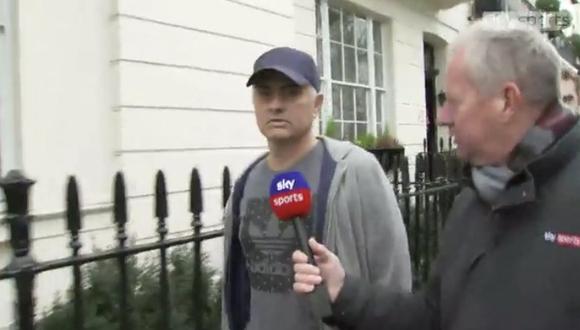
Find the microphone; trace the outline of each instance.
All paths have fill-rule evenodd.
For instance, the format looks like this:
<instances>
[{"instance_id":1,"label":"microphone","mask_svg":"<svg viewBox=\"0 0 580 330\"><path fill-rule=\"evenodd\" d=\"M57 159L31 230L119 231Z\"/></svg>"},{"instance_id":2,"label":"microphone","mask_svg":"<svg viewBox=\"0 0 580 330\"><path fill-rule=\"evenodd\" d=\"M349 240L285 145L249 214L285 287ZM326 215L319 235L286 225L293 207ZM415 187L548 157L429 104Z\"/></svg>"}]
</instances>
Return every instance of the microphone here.
<instances>
[{"instance_id":1,"label":"microphone","mask_svg":"<svg viewBox=\"0 0 580 330\"><path fill-rule=\"evenodd\" d=\"M312 202L311 191L306 180L300 172L293 172L286 172L276 175L273 179L270 186L270 196L269 200L273 213L282 221L292 221L301 250L307 255L310 263L316 265L312 252L308 244L308 235L304 226L303 220L310 212ZM322 282L309 296L310 301L314 308L314 312L320 319L332 316L330 304L330 298L325 285Z\"/></svg>"}]
</instances>

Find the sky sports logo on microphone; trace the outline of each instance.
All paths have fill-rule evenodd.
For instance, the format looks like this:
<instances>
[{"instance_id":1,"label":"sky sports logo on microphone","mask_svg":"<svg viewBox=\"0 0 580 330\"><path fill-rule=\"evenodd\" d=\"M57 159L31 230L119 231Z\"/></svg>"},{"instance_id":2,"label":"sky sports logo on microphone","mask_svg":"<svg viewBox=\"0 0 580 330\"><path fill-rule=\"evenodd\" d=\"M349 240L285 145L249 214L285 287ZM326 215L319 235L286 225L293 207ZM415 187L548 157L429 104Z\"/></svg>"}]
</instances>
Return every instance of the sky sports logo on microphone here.
<instances>
[{"instance_id":1,"label":"sky sports logo on microphone","mask_svg":"<svg viewBox=\"0 0 580 330\"><path fill-rule=\"evenodd\" d=\"M287 172L276 175L273 179L270 186L270 196L269 200L273 211L280 220L289 220L295 217L304 217L309 214L311 205L311 192L307 182L301 173L297 172Z\"/></svg>"},{"instance_id":2,"label":"sky sports logo on microphone","mask_svg":"<svg viewBox=\"0 0 580 330\"><path fill-rule=\"evenodd\" d=\"M304 194L302 193L291 193L293 194L278 197L273 199L273 202L275 206L279 207L289 203L295 203L302 202L304 199Z\"/></svg>"}]
</instances>

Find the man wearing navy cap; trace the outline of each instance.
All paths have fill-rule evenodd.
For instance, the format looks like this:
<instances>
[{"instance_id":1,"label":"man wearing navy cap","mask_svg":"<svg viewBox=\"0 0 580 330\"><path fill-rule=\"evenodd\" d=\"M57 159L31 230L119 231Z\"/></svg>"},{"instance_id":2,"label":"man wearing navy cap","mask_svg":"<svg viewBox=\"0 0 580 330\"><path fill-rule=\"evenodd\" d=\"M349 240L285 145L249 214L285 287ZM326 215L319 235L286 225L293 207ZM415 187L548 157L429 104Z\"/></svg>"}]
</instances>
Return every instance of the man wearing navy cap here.
<instances>
[{"instance_id":1,"label":"man wearing navy cap","mask_svg":"<svg viewBox=\"0 0 580 330\"><path fill-rule=\"evenodd\" d=\"M312 209L304 224L310 235L323 242L341 257L346 268L371 282L387 284L407 292L412 287L407 239L401 215L391 186L374 156L349 142L344 142L316 136L312 126L323 104L323 96L320 92L320 79L315 62L310 55L292 48L280 47L265 52L254 63L253 73L246 84L252 88L257 126L267 140L269 151L251 164L237 181L224 215L225 229L225 256L222 328L234 330L259 330L322 329L326 327L314 313L308 299L292 291L293 275L291 255L298 246L293 224L279 221L271 210L269 202L269 185L274 176L280 172L299 171L307 180L312 192Z\"/></svg>"}]
</instances>

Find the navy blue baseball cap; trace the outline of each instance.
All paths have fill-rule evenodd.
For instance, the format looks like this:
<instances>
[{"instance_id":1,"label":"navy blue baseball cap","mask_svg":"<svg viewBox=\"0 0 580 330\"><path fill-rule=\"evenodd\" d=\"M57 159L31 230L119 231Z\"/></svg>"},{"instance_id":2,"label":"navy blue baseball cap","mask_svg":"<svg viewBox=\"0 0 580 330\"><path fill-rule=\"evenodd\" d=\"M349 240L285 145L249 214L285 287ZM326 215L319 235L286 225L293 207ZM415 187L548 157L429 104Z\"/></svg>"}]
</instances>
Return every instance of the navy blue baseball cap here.
<instances>
[{"instance_id":1,"label":"navy blue baseball cap","mask_svg":"<svg viewBox=\"0 0 580 330\"><path fill-rule=\"evenodd\" d=\"M247 82L247 86L253 85L260 73L266 70L275 70L285 75L298 85L302 86L311 85L318 93L320 90L320 79L316 64L310 55L302 51L287 47L278 47L270 50L262 54L254 63L254 71Z\"/></svg>"}]
</instances>

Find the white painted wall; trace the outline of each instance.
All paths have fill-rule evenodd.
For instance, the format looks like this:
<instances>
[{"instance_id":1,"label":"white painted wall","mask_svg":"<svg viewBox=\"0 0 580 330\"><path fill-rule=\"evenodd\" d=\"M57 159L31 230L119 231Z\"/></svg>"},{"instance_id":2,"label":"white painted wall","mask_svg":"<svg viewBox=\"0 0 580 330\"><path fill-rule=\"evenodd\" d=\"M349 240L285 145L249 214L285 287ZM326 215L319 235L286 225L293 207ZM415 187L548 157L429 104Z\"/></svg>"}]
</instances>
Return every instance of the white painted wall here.
<instances>
[{"instance_id":1,"label":"white painted wall","mask_svg":"<svg viewBox=\"0 0 580 330\"><path fill-rule=\"evenodd\" d=\"M133 196L151 192L151 184L141 178L152 177L158 167L167 170L169 191L182 191L187 188L189 172L193 166L199 166L205 187L218 187L221 182L221 168L226 165L230 166L234 175L238 175L247 163L265 150L266 142L256 129L249 91L244 85L251 72L253 62L258 55L273 46L291 44L294 40L294 9L290 1L279 1L275 6L265 1L213 1L203 6L191 1L172 1L168 2L133 0L122 0L119 4L120 53L115 62L120 74L120 99L118 109L122 126L120 154L128 182L128 193ZM219 199L206 199L208 205L219 205Z\"/></svg>"},{"instance_id":2,"label":"white painted wall","mask_svg":"<svg viewBox=\"0 0 580 330\"><path fill-rule=\"evenodd\" d=\"M580 4L576 4L574 5L570 5L568 9L571 13L573 17L572 29L571 33L580 33Z\"/></svg>"},{"instance_id":3,"label":"white painted wall","mask_svg":"<svg viewBox=\"0 0 580 330\"><path fill-rule=\"evenodd\" d=\"M67 174L77 174L83 186L85 206L107 203L110 195L110 179L119 163L114 153L118 139L117 117L112 111L115 100L115 75L110 60L114 51L110 17L113 12L112 1L91 1L59 0L50 2L42 1L19 1L20 23L19 29L20 53L21 108L23 143L22 150L25 173L31 178L39 180L34 187L33 210L42 213L62 209L63 201L62 190Z\"/></svg>"},{"instance_id":4,"label":"white painted wall","mask_svg":"<svg viewBox=\"0 0 580 330\"><path fill-rule=\"evenodd\" d=\"M114 49L110 19L114 9L114 0L94 1L57 0L48 2L36 0L24 1L13 1L17 6L17 17L12 17L17 23L17 53L18 87L20 94L17 111L21 124L17 129L21 131L22 143L19 147L22 155L22 168L27 176L37 181L32 190L31 210L40 217L34 221L31 234L36 240L33 246L33 252L38 261L68 254L61 212L64 208L64 191L67 175L77 174L82 187L83 205L88 208L105 210L110 197L112 175L120 163L114 152L118 138L117 116L112 111L115 102L115 77L113 68L110 63ZM37 282L39 306L45 305L54 299L53 290L67 285L65 277L47 273ZM7 294L7 282L3 281L0 286L0 329L12 321L11 296ZM98 213L86 219L87 228L108 226L110 221ZM0 243L2 267L8 261L6 241ZM4 232L0 237L7 238L6 226L2 226L0 230ZM11 168L2 168L4 173Z\"/></svg>"},{"instance_id":5,"label":"white painted wall","mask_svg":"<svg viewBox=\"0 0 580 330\"><path fill-rule=\"evenodd\" d=\"M293 8L294 10L295 32L294 47L302 50L308 53L316 59L317 52L316 45L316 17L315 0L294 0Z\"/></svg>"},{"instance_id":6,"label":"white painted wall","mask_svg":"<svg viewBox=\"0 0 580 330\"><path fill-rule=\"evenodd\" d=\"M316 0L293 0L294 20L295 28L294 41L292 46L308 53L316 60L317 58L316 31ZM317 119L314 123L314 128L315 132L320 132L320 123Z\"/></svg>"},{"instance_id":7,"label":"white painted wall","mask_svg":"<svg viewBox=\"0 0 580 330\"><path fill-rule=\"evenodd\" d=\"M0 136L0 172L5 173L7 169L14 167L22 167L22 161L21 150L22 138L20 127L19 101L20 90L19 79L19 67L16 65L18 57L18 24L17 5L15 0L0 0L0 24L1 28L0 35Z\"/></svg>"},{"instance_id":8,"label":"white painted wall","mask_svg":"<svg viewBox=\"0 0 580 330\"><path fill-rule=\"evenodd\" d=\"M59 0L50 2L38 1L18 1L18 77L20 93L18 114L21 118L22 145L18 146L22 155L22 168L27 176L37 181L32 190L31 208L36 217L32 225L33 253L37 260L47 260L68 255L67 239L63 234L65 227L62 215L66 175L77 174L81 189L82 205L96 213L86 218L85 251L91 251L94 245L102 246L107 241L99 229L110 227L110 219L107 213L111 189L111 178L119 163L114 153L118 133L116 115L112 112L116 87L113 68L110 63L114 49L110 18L113 12L113 1L96 1L84 2ZM37 285L38 313L54 299L54 291L68 286L67 277L57 272L51 272L40 276ZM12 295L7 294L11 283L4 281L0 284L0 329L12 321ZM1 226L0 263L3 267L9 258L6 226ZM4 167L4 173L12 167Z\"/></svg>"}]
</instances>

